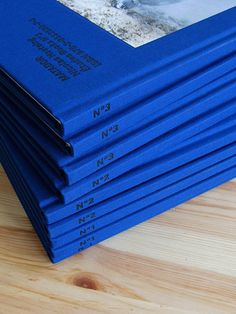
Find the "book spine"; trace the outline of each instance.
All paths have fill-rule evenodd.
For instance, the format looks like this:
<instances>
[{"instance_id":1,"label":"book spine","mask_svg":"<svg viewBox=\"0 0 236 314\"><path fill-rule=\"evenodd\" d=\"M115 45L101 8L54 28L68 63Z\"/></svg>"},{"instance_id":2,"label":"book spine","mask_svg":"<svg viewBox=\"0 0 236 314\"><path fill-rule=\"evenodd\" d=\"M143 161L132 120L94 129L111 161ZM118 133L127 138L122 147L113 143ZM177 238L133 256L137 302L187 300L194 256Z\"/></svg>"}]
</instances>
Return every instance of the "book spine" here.
<instances>
[{"instance_id":1,"label":"book spine","mask_svg":"<svg viewBox=\"0 0 236 314\"><path fill-rule=\"evenodd\" d=\"M165 95L154 98L145 105L143 105L141 111L138 110L133 113L138 117L143 116L141 112L146 111L152 117L150 121L144 120L145 125L134 134L129 132L126 135L124 139L117 143L115 143L99 153L90 154L89 159L85 157L85 161L81 160L79 164L76 162L64 167L64 172L67 180L67 184L71 185L89 175L99 170L132 151L160 136L162 129L167 131L167 126L172 129L177 126L178 118L176 113L177 120L174 119L166 126L166 120L163 124L162 122L168 113L173 112L178 113L178 110L183 109L190 104L198 99L200 101L202 97L207 96L209 93L221 88L223 84L235 78L235 72L230 73L232 67L235 62L235 58L230 57L224 64L224 62L212 69L207 71L205 75L202 73L197 77L192 79L190 83L184 83L181 90L185 90L184 94L188 95L174 102L174 99L169 106ZM129 119L133 122L132 115ZM227 76L223 77L227 72L229 72ZM192 92L195 87L196 92ZM198 108L202 108L199 104Z\"/></svg>"},{"instance_id":2,"label":"book spine","mask_svg":"<svg viewBox=\"0 0 236 314\"><path fill-rule=\"evenodd\" d=\"M208 178L212 176L225 170L225 169L236 165L236 158L235 156L215 166L202 172L200 172L196 175L186 179L168 188L162 193L155 193L139 201L135 202L111 212L104 216L99 219L94 219L91 223L79 228L68 234L64 234L62 230L62 235L55 239L50 239L51 247L56 249L61 247L73 241L77 240L94 232L130 215L132 215L136 212L150 206L158 206L158 202L162 200L170 197L175 194Z\"/></svg>"},{"instance_id":3,"label":"book spine","mask_svg":"<svg viewBox=\"0 0 236 314\"><path fill-rule=\"evenodd\" d=\"M126 222L129 217L140 217L140 213L147 211L153 214L153 217L175 206L171 206L168 208L160 210L154 214L153 211L157 206L161 207L166 202L166 198L158 203L140 210L138 207L132 208L130 212L126 213L123 220L119 219L118 221L113 222L112 217L107 216L108 221L106 222L111 222L103 228L102 227L94 231L90 234L86 234L86 235L82 232L81 238L76 238L72 245L67 245L65 242L65 246L61 243L60 248L58 242L51 242L48 238L46 232L42 230L42 226L38 223L37 215L34 214L30 208L30 205L25 198L22 198L22 191L19 190L19 182L15 183L15 174L12 179L12 173L7 172L13 182L12 181L13 185L17 192L21 195L20 199L25 208L27 214L40 238L40 239L50 258L55 262L65 258L69 252L69 256L73 254L71 250L74 246L78 247L76 243L79 243L79 252L90 246L95 245L97 240L100 242L99 238L102 231L106 231L110 230L113 226L113 230L118 223L124 227L124 223ZM230 166L235 165L235 156L233 159L225 160L224 165L220 165L220 170L218 166L212 168L215 173L219 171L222 177L222 170L226 173L225 168ZM234 168L232 166L229 171L227 168L227 176L230 172L231 177L228 177L227 181L235 176L235 172L232 172ZM207 177L213 175L210 169L207 169L205 175ZM216 184L217 178L214 176L207 180L209 185L209 180L213 182L212 178L214 179L214 183ZM167 198L167 201L172 200L172 198L176 198L176 192L174 195ZM200 178L198 175L198 180L204 180L204 173L202 176L200 173ZM193 180L191 183L191 187L193 186L195 181ZM197 186L194 186L194 192L196 192ZM102 234L108 236L108 231ZM188 191L183 190L189 194L189 188ZM189 184L186 185L188 188ZM181 186L184 188L185 185Z\"/></svg>"},{"instance_id":4,"label":"book spine","mask_svg":"<svg viewBox=\"0 0 236 314\"><path fill-rule=\"evenodd\" d=\"M200 158L206 154L218 149L235 141L235 132L234 127L235 121L232 121L232 126L227 130L222 130L214 136L210 136L203 145L202 140L201 140L194 145L194 148L189 150L183 151L181 155L178 155L161 163L156 163L151 167L147 167L142 171L140 171L125 180L121 180L115 181L108 186L89 193L82 197L72 203L65 206L55 207L53 211L45 212L46 218L49 224L55 222L93 206L101 202L117 195L127 190L131 187L135 187L142 183L146 182L157 176L181 166L189 162L194 159Z\"/></svg>"},{"instance_id":5,"label":"book spine","mask_svg":"<svg viewBox=\"0 0 236 314\"><path fill-rule=\"evenodd\" d=\"M196 55L192 54L190 60L185 61L181 59L181 64L177 62L174 68L169 68L159 72L160 67L151 78L147 76L144 81L142 74L142 79L136 80L134 86L127 88L118 93L114 91L104 99L99 100L95 106L91 106L91 103L86 105L92 108L78 115L75 114L75 111L65 113L63 118L64 138L69 138L77 133L105 120L109 118L110 116L127 109L127 108L144 99L150 97L154 94L175 84L178 80L180 81L185 78L186 74L192 75L201 68L205 67L209 64L215 62L220 59L235 51L235 33L227 38L224 37L220 45L218 41L210 50L204 49L197 51Z\"/></svg>"},{"instance_id":6,"label":"book spine","mask_svg":"<svg viewBox=\"0 0 236 314\"><path fill-rule=\"evenodd\" d=\"M207 69L199 69L191 79L191 75L180 82L178 82L167 91L163 93L155 94L152 98L145 102L137 103L134 108L132 107L125 112L99 125L95 128L92 128L89 132L85 133L70 141L74 156L80 156L80 158L103 147L111 144L115 141L141 128L159 117L163 110L163 114L167 113L172 110L170 105L187 95L196 90L199 87L196 85L203 86L207 83L205 76L210 76L210 73L206 75L206 71L211 71L210 68L216 66L216 62L212 64L208 64ZM228 63L224 57L225 66L229 71L231 70L235 61L233 57ZM195 77L197 76L199 81L197 83Z\"/></svg>"},{"instance_id":7,"label":"book spine","mask_svg":"<svg viewBox=\"0 0 236 314\"><path fill-rule=\"evenodd\" d=\"M167 197L169 194L176 193L185 187L188 187L190 183L193 184L197 182L196 180L203 180L205 177L210 176L211 171L219 168L224 167L227 159L231 159L236 153L236 146L232 144L203 157L200 160L194 161L187 165L179 168L169 175L165 175L159 179L157 178L146 184L126 193L120 197L116 197L110 200L108 204L105 203L83 211L76 214L66 221L59 222L48 227L49 236L52 240L56 237L55 241L61 241L60 235L70 232L67 238L69 242L71 231L78 237L87 235L98 229L102 226L96 221L100 218L112 212L124 208L126 215L128 214L128 208L131 206L137 210L138 210L147 205L148 207L150 196L155 195L155 201Z\"/></svg>"},{"instance_id":8,"label":"book spine","mask_svg":"<svg viewBox=\"0 0 236 314\"><path fill-rule=\"evenodd\" d=\"M83 200L83 201L79 203L80 205L77 204L78 208L82 209L83 206L88 206L86 205L90 206L91 204L91 207L94 203L94 199L93 197L89 197L87 200L87 198ZM42 174L40 171L39 173L42 175ZM68 213L66 210L65 212L68 214ZM222 118L222 114L220 117ZM207 123L206 123L207 125L209 124ZM187 131L186 134L188 134Z\"/></svg>"},{"instance_id":9,"label":"book spine","mask_svg":"<svg viewBox=\"0 0 236 314\"><path fill-rule=\"evenodd\" d=\"M144 148L142 147L131 155L126 156L126 157L111 164L106 167L71 186L67 186L61 189L60 192L66 204L102 186L128 172L139 167L146 165L162 157L176 149L176 145L180 149L184 144L195 142L198 138L198 133L200 139L202 136L201 132L205 130L205 137L207 134L207 129L222 121L222 118L225 114L225 118L231 117L236 112L235 103L236 99L233 100L228 107L227 100L228 102L228 93L225 100L222 94L218 105L212 98L212 101L203 102L201 107L196 106L195 110L189 110L187 115L182 119L177 128L172 129L169 135L168 130L165 136L158 138L153 144L152 142ZM208 111L215 107L217 108L216 113L214 111L212 117L209 113L208 117L201 116L202 112L199 108ZM172 120L169 120L167 124L167 125L171 125ZM234 84L232 91L236 89ZM227 110L224 110L224 106L227 106ZM177 121L176 117L173 119ZM195 119L194 122L190 120Z\"/></svg>"},{"instance_id":10,"label":"book spine","mask_svg":"<svg viewBox=\"0 0 236 314\"><path fill-rule=\"evenodd\" d=\"M47 176L46 174L45 176L45 169L41 169L42 166L41 161L35 164L38 164L38 167L37 167L40 175L42 175L42 173L44 174L42 178L45 180L45 177L46 179L48 175L48 171L46 171ZM28 152L29 156L26 157L29 158L29 161L32 162L31 157L33 158L35 156L30 153L32 153L32 149L30 150L29 148ZM222 118L223 116L223 112L220 117ZM47 179L46 183L48 184L49 182ZM20 141L20 138L19 141L18 140L17 145ZM37 160L39 161L36 157L36 162ZM18 130L19 132L20 134L20 130ZM186 134L188 134L187 131ZM50 182L51 184L51 181Z\"/></svg>"},{"instance_id":11,"label":"book spine","mask_svg":"<svg viewBox=\"0 0 236 314\"><path fill-rule=\"evenodd\" d=\"M234 178L236 174L236 170L235 166L215 176L194 186L187 189L182 192L163 201L158 204L144 209L136 213L114 223L91 234L71 243L71 245L66 246L59 249L52 249L51 253L53 261L56 262L61 260L67 257L78 253L113 236L118 234L134 226L154 217L191 199Z\"/></svg>"}]
</instances>

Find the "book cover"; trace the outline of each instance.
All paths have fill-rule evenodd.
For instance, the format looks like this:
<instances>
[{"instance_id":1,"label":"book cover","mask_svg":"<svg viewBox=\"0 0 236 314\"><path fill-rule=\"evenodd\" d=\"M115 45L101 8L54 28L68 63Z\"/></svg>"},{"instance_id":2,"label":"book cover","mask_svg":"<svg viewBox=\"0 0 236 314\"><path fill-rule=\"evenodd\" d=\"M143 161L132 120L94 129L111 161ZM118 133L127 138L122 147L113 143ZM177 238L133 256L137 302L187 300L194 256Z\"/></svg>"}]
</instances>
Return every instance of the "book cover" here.
<instances>
[{"instance_id":1,"label":"book cover","mask_svg":"<svg viewBox=\"0 0 236 314\"><path fill-rule=\"evenodd\" d=\"M61 128L61 132L66 137L105 119L111 114L115 114L134 104L142 98L147 97L173 84L186 76L186 68L189 76L201 66L207 65L226 53L227 49L223 52L225 43L231 42L235 35L235 7L229 10L188 27L184 27L201 18L197 18L193 21L185 21L172 16L171 3L166 3L166 10L170 9L169 20L167 17L165 36L135 48L82 16L54 0L48 0L43 2L39 0L31 0L26 3L18 2L10 2L5 0L0 3L0 33L2 44L0 59L1 74L5 75L32 99L30 109L34 111L57 131ZM225 0L215 8L209 5L205 17L233 7L234 1ZM131 9L132 3L118 3L114 3L118 12L120 7L127 7ZM180 8L184 11L190 5L188 1ZM160 11L158 16L165 16L165 11ZM201 1L199 5L204 9L206 5ZM162 1L156 3L159 8L163 5ZM133 0L133 10L138 8ZM170 28L170 20L174 21ZM221 53L217 53L220 46ZM93 2L89 1L87 7Z\"/></svg>"}]
</instances>

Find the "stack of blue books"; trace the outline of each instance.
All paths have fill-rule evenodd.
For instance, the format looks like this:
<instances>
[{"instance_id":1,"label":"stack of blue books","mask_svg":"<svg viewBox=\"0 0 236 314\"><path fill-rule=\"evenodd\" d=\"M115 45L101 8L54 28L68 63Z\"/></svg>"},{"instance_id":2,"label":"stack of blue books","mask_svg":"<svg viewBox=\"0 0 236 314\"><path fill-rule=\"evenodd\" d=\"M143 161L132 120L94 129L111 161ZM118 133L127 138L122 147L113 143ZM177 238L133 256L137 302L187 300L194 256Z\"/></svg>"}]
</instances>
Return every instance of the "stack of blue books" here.
<instances>
[{"instance_id":1,"label":"stack of blue books","mask_svg":"<svg viewBox=\"0 0 236 314\"><path fill-rule=\"evenodd\" d=\"M55 0L38 0L16 1L0 0L0 36L1 40L0 67L0 152L1 162L30 220L52 262L58 262L182 203L235 177L236 171L236 10L232 1L221 0L219 10L207 13L204 6L211 7L210 1L199 2L199 11L206 13L205 18L191 24L185 15L190 10L192 1L158 1L154 4L157 16L148 19L160 37L137 47L123 40L131 30L120 32L117 36L83 16L83 10L76 12ZM141 19L134 1L113 2L112 12L134 20L135 26ZM78 3L77 9L87 7L96 22L95 2L69 1ZM175 6L179 6L179 18L172 16ZM138 1L138 9L142 8L142 1ZM150 7L147 0L144 7Z\"/></svg>"}]
</instances>

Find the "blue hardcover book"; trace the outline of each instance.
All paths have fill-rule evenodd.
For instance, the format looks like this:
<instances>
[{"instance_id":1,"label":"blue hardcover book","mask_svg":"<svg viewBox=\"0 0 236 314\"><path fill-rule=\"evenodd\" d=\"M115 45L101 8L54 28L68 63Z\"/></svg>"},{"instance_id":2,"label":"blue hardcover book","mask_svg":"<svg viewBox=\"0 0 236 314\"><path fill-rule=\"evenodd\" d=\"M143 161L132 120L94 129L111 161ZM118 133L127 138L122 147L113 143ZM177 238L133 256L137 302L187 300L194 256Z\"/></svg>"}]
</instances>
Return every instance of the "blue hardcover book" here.
<instances>
[{"instance_id":1,"label":"blue hardcover book","mask_svg":"<svg viewBox=\"0 0 236 314\"><path fill-rule=\"evenodd\" d=\"M200 116L199 119L192 120L188 123L179 129L174 130L173 134L165 136L156 143L146 148L142 152L137 151L126 160L118 162L108 166L106 170L108 174L108 178L100 183L98 180L101 176L99 172L97 174L90 176L75 184L69 187L63 184L48 167L47 164L43 164L35 151L34 154L31 145L27 145L27 136L23 140L20 134L20 130L17 130L16 134L13 133L10 126L11 120L6 117L4 119L5 126L13 139L16 140L16 145L19 145L19 148L24 147L24 152L29 160L35 164L37 170L42 177L51 188L62 196L64 201L67 196L66 204L91 191L96 189L123 174L126 173L136 167L158 160L158 158L168 156L168 154L189 144L205 138L212 130L208 128L212 125L217 129L217 123L221 125L223 119L236 114L236 110L235 101L220 107L204 116ZM209 132L200 133L198 137L192 137L205 129L209 129ZM235 120L236 119L232 120L234 126ZM185 140L189 138L189 139L185 144ZM52 185L51 180L55 180ZM176 145L182 143L178 146Z\"/></svg>"},{"instance_id":2,"label":"blue hardcover book","mask_svg":"<svg viewBox=\"0 0 236 314\"><path fill-rule=\"evenodd\" d=\"M179 204L205 191L209 188L212 188L234 177L236 173L235 166L235 159L228 159L228 162L220 169L216 166L214 174L209 172L209 177L206 179L198 183L187 188L179 193L176 193L158 202L153 206L142 209L127 217L105 227L87 236L82 237L78 240L74 241L67 245L56 249L49 246L47 239L47 235L37 219L37 215L35 215L34 210L31 209L29 200L22 195L22 191L20 187L22 182L16 170L12 169L16 167L11 161L13 155L15 157L14 153L11 149L7 152L3 144L1 152L1 159L5 166L5 168L20 198L32 223L40 238L49 256L53 262L57 262L65 258L82 251L82 250L95 244L109 237L127 229L138 223L139 223Z\"/></svg>"},{"instance_id":3,"label":"blue hardcover book","mask_svg":"<svg viewBox=\"0 0 236 314\"><path fill-rule=\"evenodd\" d=\"M103 121L133 106L141 100L173 87L177 83L185 80L201 69L235 51L235 41L236 29L235 22L236 12L234 1L222 0L219 5L208 5L209 1L201 2L202 15L192 20L188 17L195 16L196 12L189 1L185 1L180 8L179 12L187 12L185 18L178 17L172 18L175 11L169 3L170 14L162 11L159 4L160 17L166 20L167 25L163 25L163 37L135 48L111 34L97 25L54 0L48 0L43 2L39 0L30 0L24 3L2 0L0 4L0 32L1 42L0 65L2 76L20 89L22 94L31 100L23 104L52 128L66 139L79 132ZM221 13L200 22L196 22L219 12ZM176 27L171 25L176 19ZM27 68L28 75L24 75Z\"/></svg>"},{"instance_id":4,"label":"blue hardcover book","mask_svg":"<svg viewBox=\"0 0 236 314\"><path fill-rule=\"evenodd\" d=\"M155 191L155 185L150 185L147 187L149 181L154 178L182 166L191 161L197 159L228 144L235 142L235 118L225 123L222 127L212 131L207 138L204 137L193 144L189 145L178 151L171 154L165 158L160 158L156 163L151 164L132 173L132 178L130 178L130 173L124 176L120 180L115 180L108 185L100 188L93 193L86 194L85 198L81 198L67 205L60 204L56 196L48 190L43 182L34 171L27 170L27 161L23 174L28 181L30 186L35 186L35 190L38 193L34 195L36 203L47 223L52 223L62 219L70 215L80 212L89 207L93 210L92 217L94 213L94 205L100 203L99 211L103 205L113 209L117 208L113 206L122 206L134 200L134 198L145 196L149 192ZM144 189L135 194L132 192L134 188L129 195L129 192L121 194L123 192L129 189L130 185L137 187L145 181L148 183L144 185ZM117 195L117 198L110 199ZM99 202L106 200L106 202L101 203Z\"/></svg>"},{"instance_id":5,"label":"blue hardcover book","mask_svg":"<svg viewBox=\"0 0 236 314\"><path fill-rule=\"evenodd\" d=\"M203 130L208 128L212 125L216 125L224 119L233 115L236 114L236 110L235 101L234 102L226 103L202 117L203 116L198 117L200 121L192 121L181 129L172 135L165 137L164 141L160 140L159 145L158 154L155 155L155 158L165 155L178 148L177 144L183 142L187 138L193 136L194 132L198 133ZM4 123L8 130L8 134L15 140L19 148L24 147L24 153L29 161L29 162L33 163L36 169L52 190L58 194L58 190L68 189L65 185L60 177L56 175L44 160L40 158L35 149L30 144L27 137L21 134L21 129L15 124L12 125L14 118L9 116L3 112L2 113ZM130 162L116 164L109 168L114 171L118 169L117 175L121 173L126 164L134 166L134 162L130 158ZM89 182L92 180L91 176L86 179L81 181L81 186L89 186ZM144 155L140 155L140 158L136 153L136 163L141 161L141 165L145 162ZM74 188L79 188L79 182ZM196 141L196 137L192 139Z\"/></svg>"},{"instance_id":6,"label":"blue hardcover book","mask_svg":"<svg viewBox=\"0 0 236 314\"><path fill-rule=\"evenodd\" d=\"M151 196L160 197L165 197L168 192L174 188L176 189L183 186L184 180L186 180L204 169L211 167L234 155L236 151L236 144L231 144L227 146L207 155L192 161L165 174L153 179L130 190L124 192L112 198L105 205L103 202L93 207L80 212L48 226L48 232L51 238L56 238L63 232L65 233L71 230L76 230L77 234L83 235L88 233L95 229L99 229L100 224L97 224L97 219L115 210L125 208L141 208Z\"/></svg>"},{"instance_id":7,"label":"blue hardcover book","mask_svg":"<svg viewBox=\"0 0 236 314\"><path fill-rule=\"evenodd\" d=\"M236 154L236 144L231 144L200 158L175 169L150 181L127 192L122 195L109 200L109 203L105 206L102 204L98 205L94 208L86 210L53 224L47 226L47 235L49 239L52 238L54 243L60 243L60 245L78 237L78 235L83 236L95 231L103 226L108 222L110 223L116 219L117 219L117 215L121 218L124 214L128 215L128 210L135 208L135 211L151 203L167 196L174 191L175 193L181 189L189 185L189 181L193 184L194 180L204 179L206 175L209 175L209 171L215 171L216 168L223 165L230 157ZM34 200L34 196L37 192L32 185L27 184L27 177L25 181L24 163L21 163L21 169L19 169L19 174L24 182L24 194L27 194L28 201L29 201L37 214L43 225L46 224L37 205ZM125 199L128 195L129 199L131 193L137 200L129 203L124 206L120 206L125 203ZM113 211L114 213L106 217L103 217L107 214L111 214ZM17 155L21 154L18 150ZM146 192L146 196L142 197ZM28 177L29 182L31 181Z\"/></svg>"},{"instance_id":8,"label":"blue hardcover book","mask_svg":"<svg viewBox=\"0 0 236 314\"><path fill-rule=\"evenodd\" d=\"M103 215L99 218L94 218L92 222L81 227L66 231L63 227L63 221L59 222L56 227L61 232L52 238L51 239L49 229L54 226L45 226L33 202L27 186L23 179L21 190L21 195L27 203L26 207L30 207L37 220L41 224L42 232L44 229L47 246L55 248L61 247L79 238L94 232L114 222L140 210L145 207L149 206L179 192L184 189L199 182L204 180L213 175L224 170L225 168L236 164L236 156L235 158L236 149L235 144L224 148L212 154L209 154L204 160L206 163L203 170L197 166L198 162L192 163L192 167L196 167L194 173L181 180L174 182L172 181L169 186L163 189L159 189L157 192L149 194L150 195L128 205L120 208L114 211L110 211L107 215ZM209 161L211 166L206 167ZM220 160L223 156L224 159ZM21 176L19 171L19 176ZM159 185L158 180L157 183Z\"/></svg>"},{"instance_id":9,"label":"blue hardcover book","mask_svg":"<svg viewBox=\"0 0 236 314\"><path fill-rule=\"evenodd\" d=\"M172 113L162 115L151 124L129 136L100 152L95 154L89 155L85 158L75 160L68 156L66 157L57 146L53 145L35 125L23 114L18 109L17 105L13 103L11 95L8 95L10 99L1 94L1 101L4 107L11 115L11 120L15 125L19 124L22 131L18 129L18 132L24 133L25 139L31 141L32 145L37 152L34 154L39 161L39 167L46 163L59 175L63 174L67 185L70 185L81 180L92 173L97 172L91 178L91 182L94 182L108 172L108 167L112 168L114 163L119 165L124 161L131 160L132 156L129 152L133 151L137 155L143 151L143 145L150 142L149 146L154 145L154 140L160 144L160 137L171 132L175 133L174 137L177 141L181 141L192 132L187 132L187 127L196 132L195 126L197 117L204 128L204 120L203 115L206 114L214 116L215 112L210 112L210 109L217 111L219 106L228 106L225 102L234 96L235 82L235 71L231 71L214 82L208 84L194 93L184 98L179 102L172 104ZM54 182L57 188L62 188L62 184L60 184L54 174L47 170L46 174L50 175L51 181ZM136 164L129 164L134 167ZM29 154L33 153L32 149ZM189 121L189 125L185 125ZM124 155L126 157L120 158ZM108 165L113 162L111 166ZM40 155L38 159L37 155Z\"/></svg>"},{"instance_id":10,"label":"blue hardcover book","mask_svg":"<svg viewBox=\"0 0 236 314\"><path fill-rule=\"evenodd\" d=\"M113 236L147 220L156 216L195 197L205 192L234 178L236 174L236 167L232 166L226 170L221 172L217 175L210 178L204 181L199 184L192 186L177 194L168 198L157 203L153 206L147 207L140 211L116 222L89 235L82 238L77 241L72 242L66 246L55 250L50 250L50 253L54 261L54 262L59 261L65 258L78 253Z\"/></svg>"},{"instance_id":11,"label":"blue hardcover book","mask_svg":"<svg viewBox=\"0 0 236 314\"><path fill-rule=\"evenodd\" d=\"M167 94L155 96L144 102L142 106L137 106L136 110L131 110L120 119L125 119L127 126L127 121L133 125L137 132L127 127L122 130L126 133L121 140L125 140L128 136L132 142L138 142L132 136L141 130L149 127L151 123L154 124L168 114L183 108L190 102L204 96L211 91L218 88L226 82L224 80L231 79L227 77L221 80L222 76L232 71L235 67L235 57L229 57L211 67L213 68L208 69L183 83L182 88L178 88L178 92L181 97L178 101L174 101L172 91ZM94 147L89 139L90 132L95 143L94 131L85 132L72 141L77 142L80 154L76 158L67 156L61 151L61 147L66 151L69 146L56 137L52 141L45 136L45 127L38 129L35 124L31 121L32 112L27 109L22 110L24 107L19 100L5 86L0 85L1 91L10 99L15 103L14 114L18 107L18 111L23 111L29 119L21 122L24 125L32 125L32 128L36 129L34 135L40 147L48 146L47 151L48 158L61 167L67 165L72 164L67 171L71 168L73 169L73 164L84 159L92 154ZM122 143L122 150L115 151L113 147L117 144L116 134L120 134L121 129L119 124L119 128L115 128L119 132L108 132L98 128L96 139L103 138L103 145L98 156L96 151L96 158L90 171L97 171L97 160L106 160L105 164L117 159L130 152L132 145L128 144ZM134 115L143 118L142 123L135 123ZM68 183L74 183L71 178L72 174L68 173L66 176ZM111 158L111 151L107 151L110 147L114 150L112 153L113 158ZM231 78L235 78L235 73L231 72ZM167 105L171 98L172 104ZM150 137L139 135L147 139ZM108 143L111 136L112 143ZM188 91L190 94L184 97ZM109 129L113 130L112 124ZM114 136L116 140L113 145ZM148 114L148 118L143 117ZM55 144L60 144L58 148ZM195 91L190 93L191 89ZM30 135L33 133L30 129ZM138 148L138 144L134 147ZM125 151L124 147L128 147Z\"/></svg>"},{"instance_id":12,"label":"blue hardcover book","mask_svg":"<svg viewBox=\"0 0 236 314\"><path fill-rule=\"evenodd\" d=\"M49 230L53 225L49 226L45 226L38 211L35 207L27 185L21 176L22 170L18 170L18 177L20 177L22 182L19 187L20 191L21 199L23 198L25 203L26 209L29 208L38 221L41 226L41 231L45 233L46 245L53 248L59 248L75 240L88 235L116 221L136 212L145 207L149 206L183 190L188 187L206 179L228 167L236 164L236 158L235 156L236 150L235 144L222 149L216 153L211 154L205 158L206 163L210 162L211 166L205 166L202 171L195 163L196 168L194 173L181 180L172 183L167 187L149 195L149 196L118 209L100 217L100 219L94 219L90 224L86 224L82 227L73 229L68 232L63 228L63 221L57 223L57 229L60 229L60 233L56 237L50 238ZM224 154L224 159L220 161L219 156L221 159ZM193 162L192 166L194 166Z\"/></svg>"},{"instance_id":13,"label":"blue hardcover book","mask_svg":"<svg viewBox=\"0 0 236 314\"><path fill-rule=\"evenodd\" d=\"M70 143L65 141L53 131L48 131L44 124L37 123L37 117L34 113L24 106L25 100L20 91L16 91L10 82L0 78L0 82L2 82L1 89L16 105L23 112L28 116L32 123L37 124L44 136L49 136L53 143L65 152L73 153L73 156L80 159L88 155L112 144L123 137L129 136L137 130L144 128L154 121L158 120L163 116L178 109L186 104L186 95L194 97L202 86L207 85L208 82L216 79L235 68L235 52L210 66L201 71L198 70L196 75L189 77L185 80L161 93L153 96L146 101L137 103L133 107L98 125L91 126L88 131L81 132L70 139Z\"/></svg>"}]
</instances>

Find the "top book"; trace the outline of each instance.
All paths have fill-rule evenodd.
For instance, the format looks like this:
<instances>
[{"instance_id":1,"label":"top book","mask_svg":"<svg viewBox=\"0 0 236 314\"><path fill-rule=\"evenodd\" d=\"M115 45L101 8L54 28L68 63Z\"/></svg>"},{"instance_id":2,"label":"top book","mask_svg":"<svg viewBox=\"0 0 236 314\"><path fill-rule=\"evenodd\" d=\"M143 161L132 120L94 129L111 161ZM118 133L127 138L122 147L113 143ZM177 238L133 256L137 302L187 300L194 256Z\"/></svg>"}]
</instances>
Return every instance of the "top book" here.
<instances>
[{"instance_id":1,"label":"top book","mask_svg":"<svg viewBox=\"0 0 236 314\"><path fill-rule=\"evenodd\" d=\"M62 0L60 4L55 0L38 0L16 1L0 0L0 36L1 40L0 67L1 85L5 81L9 82L23 94L30 101L25 103L38 117L64 138L68 138L81 131L108 118L109 116L125 110L139 101L167 88L179 81L187 78L194 71L198 70L200 56L202 65L215 61L209 57L211 52L230 42L235 45L236 31L236 0L209 1L173 0L100 0L74 1Z\"/></svg>"}]
</instances>

